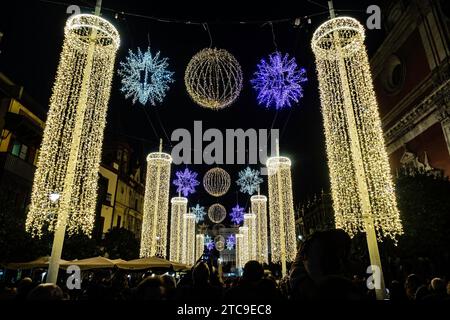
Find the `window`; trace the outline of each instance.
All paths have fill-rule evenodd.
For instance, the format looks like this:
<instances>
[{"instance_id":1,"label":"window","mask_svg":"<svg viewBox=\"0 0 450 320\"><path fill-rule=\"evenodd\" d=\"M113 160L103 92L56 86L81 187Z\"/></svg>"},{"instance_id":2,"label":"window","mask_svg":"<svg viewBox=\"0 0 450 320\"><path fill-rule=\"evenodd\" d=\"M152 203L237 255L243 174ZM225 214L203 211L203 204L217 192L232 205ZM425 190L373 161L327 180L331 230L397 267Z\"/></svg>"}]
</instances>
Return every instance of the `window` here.
<instances>
[{"instance_id":1,"label":"window","mask_svg":"<svg viewBox=\"0 0 450 320\"><path fill-rule=\"evenodd\" d=\"M121 218L123 217L119 216L117 218L117 227L119 227L120 229L121 225Z\"/></svg>"},{"instance_id":2,"label":"window","mask_svg":"<svg viewBox=\"0 0 450 320\"><path fill-rule=\"evenodd\" d=\"M19 156L22 160L26 160L28 148L26 145L22 145L21 148Z\"/></svg>"},{"instance_id":3,"label":"window","mask_svg":"<svg viewBox=\"0 0 450 320\"><path fill-rule=\"evenodd\" d=\"M15 141L14 142L11 150L11 154L16 155L14 156L19 156L21 148L21 144L19 142Z\"/></svg>"},{"instance_id":4,"label":"window","mask_svg":"<svg viewBox=\"0 0 450 320\"><path fill-rule=\"evenodd\" d=\"M389 93L394 94L398 92L402 88L405 78L405 66L399 57L395 55L391 55L387 60L384 67L383 78L382 78L384 89Z\"/></svg>"}]
</instances>

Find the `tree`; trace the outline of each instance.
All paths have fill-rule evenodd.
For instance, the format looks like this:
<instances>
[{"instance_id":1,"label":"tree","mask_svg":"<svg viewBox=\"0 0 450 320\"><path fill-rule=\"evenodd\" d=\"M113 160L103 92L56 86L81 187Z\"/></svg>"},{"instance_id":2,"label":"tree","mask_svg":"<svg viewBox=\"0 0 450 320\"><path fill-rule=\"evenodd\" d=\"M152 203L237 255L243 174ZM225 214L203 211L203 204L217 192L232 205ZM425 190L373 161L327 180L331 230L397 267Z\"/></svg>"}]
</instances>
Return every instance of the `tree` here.
<instances>
[{"instance_id":1,"label":"tree","mask_svg":"<svg viewBox=\"0 0 450 320\"><path fill-rule=\"evenodd\" d=\"M399 239L398 246L398 253L403 256L418 256L431 258L434 260L444 258L448 259L450 252L450 181L445 177L421 171L408 172L404 171L397 177L397 190L398 204L401 215L403 225L404 233Z\"/></svg>"},{"instance_id":2,"label":"tree","mask_svg":"<svg viewBox=\"0 0 450 320\"><path fill-rule=\"evenodd\" d=\"M16 207L13 195L15 195L13 184L8 187L2 186L0 190L0 262L12 262L29 261L48 254L50 249L48 236L44 236L40 239L33 239L25 230L25 218Z\"/></svg>"},{"instance_id":3,"label":"tree","mask_svg":"<svg viewBox=\"0 0 450 320\"><path fill-rule=\"evenodd\" d=\"M135 237L134 233L124 228L115 227L109 230L105 235L103 242L104 250L108 255L110 259L116 259L120 258L126 260L135 259L139 257L139 242Z\"/></svg>"}]
</instances>

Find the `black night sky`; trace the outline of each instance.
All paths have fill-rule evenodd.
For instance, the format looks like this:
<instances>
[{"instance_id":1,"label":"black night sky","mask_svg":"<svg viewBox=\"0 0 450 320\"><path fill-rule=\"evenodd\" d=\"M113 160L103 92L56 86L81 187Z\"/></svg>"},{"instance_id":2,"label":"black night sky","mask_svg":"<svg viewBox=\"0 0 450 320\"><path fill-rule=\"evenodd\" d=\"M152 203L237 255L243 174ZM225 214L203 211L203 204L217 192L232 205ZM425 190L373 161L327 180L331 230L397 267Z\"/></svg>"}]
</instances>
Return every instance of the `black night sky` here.
<instances>
[{"instance_id":1,"label":"black night sky","mask_svg":"<svg viewBox=\"0 0 450 320\"><path fill-rule=\"evenodd\" d=\"M123 61L129 49L146 48L150 42L152 51L160 50L162 55L168 57L171 70L175 72L175 80L163 104L157 107L134 105L119 92L120 80L118 76L114 77L105 136L127 139L142 156L157 150L159 138L163 138L166 152L170 150L169 137L175 128L186 128L192 132L194 120L203 120L203 130L216 127L224 132L226 128L268 128L272 126L280 130L280 153L291 158L295 205L321 191L329 189L329 183L318 88L310 42L313 32L328 16L325 8L307 1L276 1L274 5L260 1L248 2L244 8L243 1L210 1L206 3L181 4L177 1L151 1L129 1L103 0L102 16L116 25L121 37L121 45L118 53L116 67L119 61ZM4 8L0 14L0 30L4 35L1 43L0 70L17 84L24 86L27 92L46 108L48 103L62 45L64 24L68 16L66 9L69 4L76 4L82 7L82 12L92 12L94 0L68 3L52 1L24 1L9 5L9 10ZM191 101L185 89L183 78L186 65L194 54L209 45L209 36L201 24L167 23L149 19L148 15L160 18L188 20L195 22L207 22L212 36L212 46L225 49L232 53L241 64L244 77L244 86L238 100L229 108L216 112L200 107ZM304 88L304 97L297 106L277 112L257 105L256 96L249 82L259 60L276 50L270 25L262 21L291 18L289 22L273 23L276 44L279 51L295 56L297 63L307 69L308 81ZM349 15L358 19L364 24L368 16L365 12L368 5L375 1L362 1L336 0L334 4L338 15ZM384 32L367 30L366 42L372 54ZM237 189L235 182L226 196L218 200L229 208L236 203ZM194 205L200 197L202 205L207 206L217 200L206 196L201 187L199 192L191 196L190 204ZM246 165L222 165L232 176L234 181L237 177L237 171L243 169ZM311 24L302 18L300 27L295 27L292 22L296 17L311 16ZM209 166L190 166L203 176ZM249 204L247 195L239 193L239 201L241 205ZM229 22L254 21L250 24L229 23ZM326 7L326 0L317 0L316 2ZM265 182L261 191L266 194L267 186Z\"/></svg>"}]
</instances>

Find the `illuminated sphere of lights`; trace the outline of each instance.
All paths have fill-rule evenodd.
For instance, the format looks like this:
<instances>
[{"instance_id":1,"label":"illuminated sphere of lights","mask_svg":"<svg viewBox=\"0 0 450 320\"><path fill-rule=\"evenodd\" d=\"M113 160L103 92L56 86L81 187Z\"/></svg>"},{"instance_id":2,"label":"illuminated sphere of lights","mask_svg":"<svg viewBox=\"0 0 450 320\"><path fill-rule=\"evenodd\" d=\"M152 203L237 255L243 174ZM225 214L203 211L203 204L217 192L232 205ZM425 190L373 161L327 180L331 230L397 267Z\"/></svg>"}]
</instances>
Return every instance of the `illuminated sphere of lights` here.
<instances>
[{"instance_id":1,"label":"illuminated sphere of lights","mask_svg":"<svg viewBox=\"0 0 450 320\"><path fill-rule=\"evenodd\" d=\"M236 58L224 49L206 48L194 55L190 61L186 69L184 78L187 91L193 100L202 107L208 108L216 110L224 108L230 105L236 100L240 93L242 87L243 79L241 67Z\"/></svg>"},{"instance_id":2,"label":"illuminated sphere of lights","mask_svg":"<svg viewBox=\"0 0 450 320\"><path fill-rule=\"evenodd\" d=\"M303 96L303 89L301 84L307 81L306 74L306 70L298 67L294 57L290 58L288 54L283 55L279 52L275 52L270 55L268 60L264 59L257 65L258 70L255 72L254 77L251 81L254 89L256 90L258 103L268 108L273 106L278 110L286 107L290 107L292 103L297 103Z\"/></svg>"},{"instance_id":3,"label":"illuminated sphere of lights","mask_svg":"<svg viewBox=\"0 0 450 320\"><path fill-rule=\"evenodd\" d=\"M219 252L224 250L225 248L225 242L223 241L217 241L219 242L215 242L215 247L218 252L219 250Z\"/></svg>"},{"instance_id":4,"label":"illuminated sphere of lights","mask_svg":"<svg viewBox=\"0 0 450 320\"><path fill-rule=\"evenodd\" d=\"M227 193L230 187L231 183L231 179L229 174L224 170L220 168L212 168L206 172L203 178L203 185L206 191L211 195L217 197L221 196Z\"/></svg>"},{"instance_id":5,"label":"illuminated sphere of lights","mask_svg":"<svg viewBox=\"0 0 450 320\"><path fill-rule=\"evenodd\" d=\"M225 238L223 236L219 235L220 236L216 236L214 240L216 249L218 251L223 251L225 248Z\"/></svg>"},{"instance_id":6,"label":"illuminated sphere of lights","mask_svg":"<svg viewBox=\"0 0 450 320\"><path fill-rule=\"evenodd\" d=\"M216 203L216 204L211 205L208 210L208 216L210 220L214 223L219 223L223 221L225 219L226 215L226 211L225 207L220 204Z\"/></svg>"},{"instance_id":7,"label":"illuminated sphere of lights","mask_svg":"<svg viewBox=\"0 0 450 320\"><path fill-rule=\"evenodd\" d=\"M115 27L108 21L98 16L87 14L79 14L69 17L64 30L64 41L49 106L47 118L33 183L31 202L26 221L26 229L33 236L41 237L44 231L54 231L59 226L66 229L67 234L83 233L90 235L94 227L98 188L98 176L107 110L110 94L116 54L120 41L119 35Z\"/></svg>"},{"instance_id":8,"label":"illuminated sphere of lights","mask_svg":"<svg viewBox=\"0 0 450 320\"><path fill-rule=\"evenodd\" d=\"M314 32L311 44L316 59L327 153L336 226L343 229L352 236L367 229L368 220L374 220L370 228L380 240L384 236L394 239L403 232L387 154L385 147L381 122L378 109L367 52L364 43L364 27L355 19L347 17L338 17L325 22Z\"/></svg>"}]
</instances>

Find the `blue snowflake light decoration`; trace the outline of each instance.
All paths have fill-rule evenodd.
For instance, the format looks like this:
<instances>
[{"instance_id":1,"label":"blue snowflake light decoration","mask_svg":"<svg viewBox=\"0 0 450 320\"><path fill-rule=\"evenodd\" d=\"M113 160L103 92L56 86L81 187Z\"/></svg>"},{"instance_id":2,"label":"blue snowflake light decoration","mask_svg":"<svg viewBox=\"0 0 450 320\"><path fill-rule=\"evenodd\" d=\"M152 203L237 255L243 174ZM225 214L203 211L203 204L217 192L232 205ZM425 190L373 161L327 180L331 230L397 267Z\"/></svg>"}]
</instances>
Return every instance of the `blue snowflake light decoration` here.
<instances>
[{"instance_id":1,"label":"blue snowflake light decoration","mask_svg":"<svg viewBox=\"0 0 450 320\"><path fill-rule=\"evenodd\" d=\"M239 172L239 178L236 182L240 187L240 191L244 193L248 193L250 195L254 194L257 191L259 184L263 182L263 180L260 176L260 172L258 170L254 170L249 167L248 167L243 170Z\"/></svg>"},{"instance_id":2,"label":"blue snowflake light decoration","mask_svg":"<svg viewBox=\"0 0 450 320\"><path fill-rule=\"evenodd\" d=\"M204 218L206 214L205 207L201 206L198 203L195 207L191 207L191 212L195 215L196 223L198 223L204 221L205 218Z\"/></svg>"},{"instance_id":3,"label":"blue snowflake light decoration","mask_svg":"<svg viewBox=\"0 0 450 320\"><path fill-rule=\"evenodd\" d=\"M254 78L250 81L257 93L258 104L263 105L267 108L274 107L278 110L286 107L290 107L293 102L297 103L303 96L303 89L301 84L307 81L306 72L304 68L298 68L295 58L289 58L288 54L283 55L279 52L275 52L270 55L268 61L263 58L257 66L257 70L254 74Z\"/></svg>"},{"instance_id":4,"label":"blue snowflake light decoration","mask_svg":"<svg viewBox=\"0 0 450 320\"><path fill-rule=\"evenodd\" d=\"M236 243L236 239L234 234L230 234L227 238L226 242L226 246L228 250L232 250L234 247Z\"/></svg>"},{"instance_id":5,"label":"blue snowflake light decoration","mask_svg":"<svg viewBox=\"0 0 450 320\"><path fill-rule=\"evenodd\" d=\"M239 225L244 219L244 208L239 206L239 204L236 205L236 206L232 208L232 212L230 214L231 220L234 224Z\"/></svg>"},{"instance_id":6,"label":"blue snowflake light decoration","mask_svg":"<svg viewBox=\"0 0 450 320\"><path fill-rule=\"evenodd\" d=\"M190 194L195 193L195 188L200 184L198 180L196 179L198 175L197 173L186 168L184 171L178 171L175 173L177 178L173 181L173 185L177 186L177 191L178 193L182 193L184 197L186 197Z\"/></svg>"},{"instance_id":7,"label":"blue snowflake light decoration","mask_svg":"<svg viewBox=\"0 0 450 320\"><path fill-rule=\"evenodd\" d=\"M130 49L125 62L121 62L118 74L122 77L121 84L122 82L121 92L125 93L125 98L132 98L133 105L138 100L143 106L148 102L154 106L162 102L169 88L169 84L174 82L173 76L173 72L167 70L168 64L168 58L160 58L160 51L153 56L149 48L144 53L138 48L136 54Z\"/></svg>"}]
</instances>

